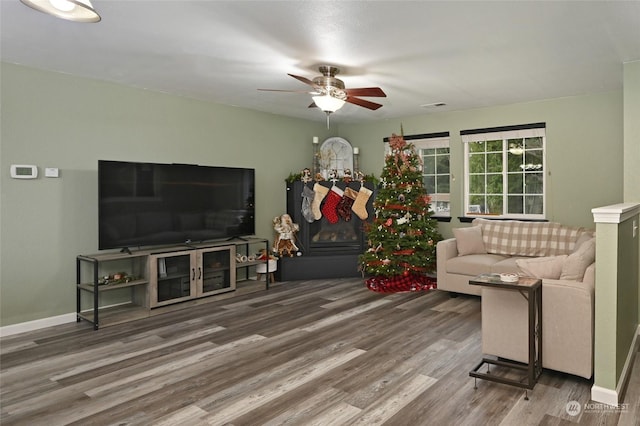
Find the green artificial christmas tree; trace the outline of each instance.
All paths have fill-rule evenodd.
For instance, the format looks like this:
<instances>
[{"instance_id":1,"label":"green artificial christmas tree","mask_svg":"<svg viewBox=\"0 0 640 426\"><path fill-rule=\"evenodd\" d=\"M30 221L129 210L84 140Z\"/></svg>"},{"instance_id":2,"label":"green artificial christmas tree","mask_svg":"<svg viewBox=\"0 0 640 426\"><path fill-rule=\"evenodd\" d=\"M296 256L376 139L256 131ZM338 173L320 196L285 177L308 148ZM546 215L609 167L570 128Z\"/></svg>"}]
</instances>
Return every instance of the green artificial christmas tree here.
<instances>
[{"instance_id":1,"label":"green artificial christmas tree","mask_svg":"<svg viewBox=\"0 0 640 426\"><path fill-rule=\"evenodd\" d=\"M437 229L437 221L431 217L430 198L424 189L422 173L422 162L413 144L407 144L403 137L393 134L389 141L391 152L385 156L385 165L381 175L381 184L373 204L375 215L374 221L367 223L368 249L360 258L361 269L369 276L366 280L367 287L374 291L383 292L416 291L435 288L435 281L426 275L436 269L436 245L442 238Z\"/></svg>"}]
</instances>

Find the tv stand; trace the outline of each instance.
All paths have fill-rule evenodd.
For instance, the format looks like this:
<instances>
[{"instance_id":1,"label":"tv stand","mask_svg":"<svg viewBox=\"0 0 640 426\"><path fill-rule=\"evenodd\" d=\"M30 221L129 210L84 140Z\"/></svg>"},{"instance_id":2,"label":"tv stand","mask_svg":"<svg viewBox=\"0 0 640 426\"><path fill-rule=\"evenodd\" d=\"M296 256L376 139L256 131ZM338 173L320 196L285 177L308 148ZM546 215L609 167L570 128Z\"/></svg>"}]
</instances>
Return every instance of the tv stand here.
<instances>
[{"instance_id":1,"label":"tv stand","mask_svg":"<svg viewBox=\"0 0 640 426\"><path fill-rule=\"evenodd\" d=\"M204 303L262 290L269 290L270 278L268 259L253 259L251 255L263 249L269 250L269 240L261 238L244 237L229 241L223 241L136 250L123 249L119 252L79 255L76 259L76 294L77 322L84 320L91 322L95 330L101 327L153 316L171 310L185 308ZM255 266L265 263L267 271L264 283L260 282ZM249 257L253 260L238 261Z\"/></svg>"},{"instance_id":2,"label":"tv stand","mask_svg":"<svg viewBox=\"0 0 640 426\"><path fill-rule=\"evenodd\" d=\"M132 254L131 250L127 247L123 247L120 251L120 253L125 253L130 255Z\"/></svg>"},{"instance_id":3,"label":"tv stand","mask_svg":"<svg viewBox=\"0 0 640 426\"><path fill-rule=\"evenodd\" d=\"M249 241L249 239L245 237L241 236L232 236L228 238L224 241L233 241L237 240L244 241ZM268 251L268 246L267 249Z\"/></svg>"}]
</instances>

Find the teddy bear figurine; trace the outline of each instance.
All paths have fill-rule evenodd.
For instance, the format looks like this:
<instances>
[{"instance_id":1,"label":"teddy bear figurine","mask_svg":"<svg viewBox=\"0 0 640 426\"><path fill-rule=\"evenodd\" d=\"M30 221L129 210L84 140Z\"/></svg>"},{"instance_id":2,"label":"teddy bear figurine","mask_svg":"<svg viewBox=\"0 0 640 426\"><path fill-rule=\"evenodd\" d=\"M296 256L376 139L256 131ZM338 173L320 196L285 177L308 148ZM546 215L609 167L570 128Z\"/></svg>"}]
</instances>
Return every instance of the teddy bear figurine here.
<instances>
[{"instance_id":1,"label":"teddy bear figurine","mask_svg":"<svg viewBox=\"0 0 640 426\"><path fill-rule=\"evenodd\" d=\"M311 172L309 168L306 168L302 170L301 176L301 180L304 184L305 183L312 181Z\"/></svg>"}]
</instances>

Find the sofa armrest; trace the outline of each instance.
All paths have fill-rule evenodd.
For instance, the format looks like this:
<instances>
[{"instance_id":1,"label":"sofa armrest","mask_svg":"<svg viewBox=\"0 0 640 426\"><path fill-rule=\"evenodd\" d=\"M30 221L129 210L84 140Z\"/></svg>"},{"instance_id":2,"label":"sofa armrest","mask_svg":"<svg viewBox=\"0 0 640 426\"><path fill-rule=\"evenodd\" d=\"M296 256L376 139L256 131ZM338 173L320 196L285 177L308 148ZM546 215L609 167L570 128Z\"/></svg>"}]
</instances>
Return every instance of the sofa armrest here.
<instances>
[{"instance_id":1,"label":"sofa armrest","mask_svg":"<svg viewBox=\"0 0 640 426\"><path fill-rule=\"evenodd\" d=\"M455 238L448 239L442 240L437 243L437 258L438 260L442 259L444 261L458 256L457 246L457 242Z\"/></svg>"},{"instance_id":2,"label":"sofa armrest","mask_svg":"<svg viewBox=\"0 0 640 426\"><path fill-rule=\"evenodd\" d=\"M588 266L587 268L584 275L582 282L583 286L592 290L592 292L595 291L595 266L596 266L595 262Z\"/></svg>"},{"instance_id":3,"label":"sofa armrest","mask_svg":"<svg viewBox=\"0 0 640 426\"><path fill-rule=\"evenodd\" d=\"M445 283L446 279L447 272L446 267L446 262L450 259L458 256L457 243L455 238L450 238L438 242L436 248L437 277L438 288Z\"/></svg>"},{"instance_id":4,"label":"sofa armrest","mask_svg":"<svg viewBox=\"0 0 640 426\"><path fill-rule=\"evenodd\" d=\"M543 363L545 367L591 379L593 368L594 302L594 287L588 282L561 280L543 279Z\"/></svg>"}]
</instances>

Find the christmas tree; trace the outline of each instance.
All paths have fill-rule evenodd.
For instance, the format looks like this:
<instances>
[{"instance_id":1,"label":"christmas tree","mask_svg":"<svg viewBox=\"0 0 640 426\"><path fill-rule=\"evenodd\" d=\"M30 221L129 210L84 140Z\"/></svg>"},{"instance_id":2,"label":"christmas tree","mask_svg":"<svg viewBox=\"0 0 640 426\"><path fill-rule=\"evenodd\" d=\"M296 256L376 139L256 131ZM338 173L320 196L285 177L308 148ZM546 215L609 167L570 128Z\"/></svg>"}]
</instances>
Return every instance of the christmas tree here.
<instances>
[{"instance_id":1,"label":"christmas tree","mask_svg":"<svg viewBox=\"0 0 640 426\"><path fill-rule=\"evenodd\" d=\"M385 165L381 175L381 184L373 204L375 215L374 221L367 223L368 249L360 258L361 268L369 277L366 281L368 289L381 292L412 291L425 290L435 288L435 281L426 275L436 269L436 245L442 238L437 229L437 221L431 217L430 198L425 191L422 174L422 162L413 144L407 144L403 137L393 134L389 141L391 152L385 156Z\"/></svg>"}]
</instances>

